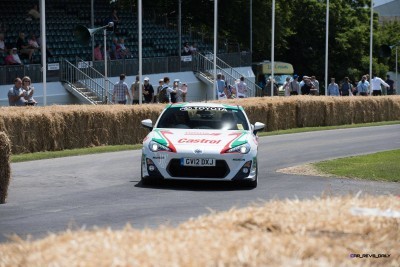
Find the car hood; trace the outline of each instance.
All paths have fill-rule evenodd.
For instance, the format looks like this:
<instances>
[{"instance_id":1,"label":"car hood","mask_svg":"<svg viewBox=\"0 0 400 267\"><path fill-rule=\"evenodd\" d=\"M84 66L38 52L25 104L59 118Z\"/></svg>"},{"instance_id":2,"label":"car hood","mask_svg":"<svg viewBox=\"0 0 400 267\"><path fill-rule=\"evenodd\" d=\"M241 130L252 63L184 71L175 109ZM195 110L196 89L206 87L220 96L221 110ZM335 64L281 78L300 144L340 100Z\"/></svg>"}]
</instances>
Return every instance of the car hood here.
<instances>
[{"instance_id":1,"label":"car hood","mask_svg":"<svg viewBox=\"0 0 400 267\"><path fill-rule=\"evenodd\" d=\"M250 131L242 130L233 131L231 130L224 131L218 130L184 129L154 129L149 137L154 141L169 147L172 151L177 152L189 150L199 149L207 151L213 151L222 152L228 149L247 143L251 135Z\"/></svg>"}]
</instances>

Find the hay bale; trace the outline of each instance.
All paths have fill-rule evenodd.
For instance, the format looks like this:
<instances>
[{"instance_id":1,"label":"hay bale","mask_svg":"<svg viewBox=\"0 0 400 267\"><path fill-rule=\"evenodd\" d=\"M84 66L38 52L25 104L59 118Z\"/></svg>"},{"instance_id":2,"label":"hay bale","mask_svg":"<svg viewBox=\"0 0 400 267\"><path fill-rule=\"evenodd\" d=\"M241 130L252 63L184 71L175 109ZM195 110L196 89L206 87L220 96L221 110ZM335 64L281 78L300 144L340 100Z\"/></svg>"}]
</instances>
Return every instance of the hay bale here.
<instances>
[{"instance_id":1,"label":"hay bale","mask_svg":"<svg viewBox=\"0 0 400 267\"><path fill-rule=\"evenodd\" d=\"M10 181L11 175L10 158L11 150L11 146L10 141L8 137L4 132L0 132L0 204L4 204L6 201L7 193Z\"/></svg>"},{"instance_id":2,"label":"hay bale","mask_svg":"<svg viewBox=\"0 0 400 267\"><path fill-rule=\"evenodd\" d=\"M343 197L325 197L308 200L272 200L264 204L241 209L234 209L189 220L176 228L162 227L153 230L149 229L137 230L127 226L122 230L103 229L68 231L56 235L51 234L41 240L33 241L24 241L15 236L13 242L0 245L0 265L4 267L13 266L81 266L85 267L98 266L400 266L400 235L399 228L400 218L355 215L350 211L355 207L400 211L399 197L393 196L367 196L361 197L345 196ZM391 256L379 258L353 258L353 254L386 254Z\"/></svg>"},{"instance_id":3,"label":"hay bale","mask_svg":"<svg viewBox=\"0 0 400 267\"><path fill-rule=\"evenodd\" d=\"M14 154L44 151L50 151L107 145L139 144L147 134L147 130L140 126L140 121L150 117L154 122L165 106L164 104L153 104L151 105L111 105L91 106L87 105L65 106L31 107L22 108L18 107L6 107L0 108L0 131L4 131L10 138ZM400 119L400 96L362 97L291 96L293 97L262 97L221 101L215 101L235 105L242 105L246 111L251 122L259 121L266 124L266 131L280 130L301 127L312 127L371 122Z\"/></svg>"}]
</instances>

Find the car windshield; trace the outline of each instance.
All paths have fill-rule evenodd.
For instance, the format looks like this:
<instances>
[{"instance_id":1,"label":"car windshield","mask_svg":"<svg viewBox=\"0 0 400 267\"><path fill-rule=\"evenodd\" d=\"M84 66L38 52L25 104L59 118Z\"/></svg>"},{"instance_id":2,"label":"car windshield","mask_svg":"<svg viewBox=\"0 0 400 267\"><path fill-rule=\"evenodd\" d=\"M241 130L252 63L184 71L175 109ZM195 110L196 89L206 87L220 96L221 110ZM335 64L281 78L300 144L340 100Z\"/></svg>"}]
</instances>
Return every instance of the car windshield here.
<instances>
[{"instance_id":1,"label":"car windshield","mask_svg":"<svg viewBox=\"0 0 400 267\"><path fill-rule=\"evenodd\" d=\"M189 106L187 107L172 107L167 109L163 114L158 123L157 128L169 128L192 129L203 129L226 130L249 130L249 126L242 110L238 109L231 109L223 107L201 107Z\"/></svg>"}]
</instances>

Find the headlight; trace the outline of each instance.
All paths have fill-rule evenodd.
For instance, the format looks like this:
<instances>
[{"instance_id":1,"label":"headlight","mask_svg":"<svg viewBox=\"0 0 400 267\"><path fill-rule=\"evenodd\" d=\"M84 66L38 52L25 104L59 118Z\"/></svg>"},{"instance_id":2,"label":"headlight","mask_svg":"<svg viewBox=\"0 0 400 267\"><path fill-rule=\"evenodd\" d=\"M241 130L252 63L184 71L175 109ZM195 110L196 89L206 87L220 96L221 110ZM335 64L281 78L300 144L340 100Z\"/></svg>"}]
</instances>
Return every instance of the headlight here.
<instances>
[{"instance_id":1,"label":"headlight","mask_svg":"<svg viewBox=\"0 0 400 267\"><path fill-rule=\"evenodd\" d=\"M249 144L247 142L246 144L240 145L230 149L225 152L228 153L238 153L245 154L249 153L249 152L251 148Z\"/></svg>"},{"instance_id":2,"label":"headlight","mask_svg":"<svg viewBox=\"0 0 400 267\"><path fill-rule=\"evenodd\" d=\"M152 140L152 141L149 142L149 148L152 152L165 151L171 152L171 149L168 147Z\"/></svg>"}]
</instances>

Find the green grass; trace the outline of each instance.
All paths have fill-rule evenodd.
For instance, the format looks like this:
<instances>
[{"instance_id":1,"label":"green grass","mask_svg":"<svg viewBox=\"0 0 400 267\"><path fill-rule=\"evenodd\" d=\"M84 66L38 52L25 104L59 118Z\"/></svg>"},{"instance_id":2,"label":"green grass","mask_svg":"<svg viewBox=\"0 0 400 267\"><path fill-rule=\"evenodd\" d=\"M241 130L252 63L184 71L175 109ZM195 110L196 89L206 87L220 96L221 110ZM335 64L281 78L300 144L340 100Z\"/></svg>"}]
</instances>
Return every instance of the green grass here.
<instances>
[{"instance_id":1,"label":"green grass","mask_svg":"<svg viewBox=\"0 0 400 267\"><path fill-rule=\"evenodd\" d=\"M121 151L128 150L140 149L142 147L140 143L135 145L126 145L108 146L104 146L85 148L68 150L58 151L40 152L23 154L13 155L11 157L11 162L15 163L18 162L30 161L37 160L55 158L83 155ZM391 121L387 122L382 122L359 124L346 125L336 126L314 127L295 128L293 129L284 130L268 132L259 132L259 136L268 136L286 134L298 133L314 131L318 131L338 129L355 128L359 127L380 126L387 125L400 124L400 121Z\"/></svg>"},{"instance_id":2,"label":"green grass","mask_svg":"<svg viewBox=\"0 0 400 267\"><path fill-rule=\"evenodd\" d=\"M313 165L320 171L342 177L357 178L372 180L395 182L400 182L400 150L392 150L372 154L343 158L315 163Z\"/></svg>"},{"instance_id":3,"label":"green grass","mask_svg":"<svg viewBox=\"0 0 400 267\"><path fill-rule=\"evenodd\" d=\"M56 158L74 156L93 154L115 152L119 151L130 150L141 149L142 145L138 144L136 145L127 145L105 146L93 147L87 148L75 149L59 151L54 151L40 152L24 154L12 155L11 158L11 162L15 163L18 162L31 161L36 160Z\"/></svg>"},{"instance_id":4,"label":"green grass","mask_svg":"<svg viewBox=\"0 0 400 267\"><path fill-rule=\"evenodd\" d=\"M284 134L300 133L305 132L321 131L328 130L342 129L355 128L366 127L391 125L400 124L400 121L386 121L384 122L365 123L363 124L351 124L347 125L331 126L311 127L295 128L291 129L274 131L268 132L259 132L259 136L268 136Z\"/></svg>"}]
</instances>

